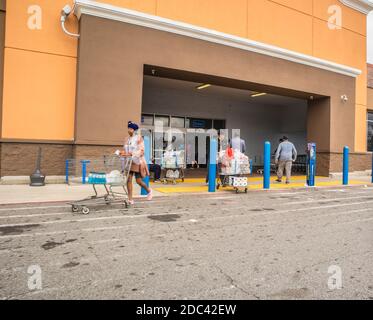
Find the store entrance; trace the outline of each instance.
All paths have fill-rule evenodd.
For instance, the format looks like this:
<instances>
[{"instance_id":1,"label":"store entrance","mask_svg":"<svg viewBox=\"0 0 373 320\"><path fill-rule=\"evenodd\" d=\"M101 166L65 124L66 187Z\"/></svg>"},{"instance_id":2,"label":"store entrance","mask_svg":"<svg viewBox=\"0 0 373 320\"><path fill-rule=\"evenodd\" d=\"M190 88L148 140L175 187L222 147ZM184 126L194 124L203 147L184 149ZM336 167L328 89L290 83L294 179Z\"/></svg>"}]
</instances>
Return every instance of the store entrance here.
<instances>
[{"instance_id":1,"label":"store entrance","mask_svg":"<svg viewBox=\"0 0 373 320\"><path fill-rule=\"evenodd\" d=\"M142 136L148 136L151 142L151 153L152 161L157 164L162 164L162 157L166 151L182 152L186 169L205 169L207 166L207 156L209 152L210 138L207 130L214 129L218 132L226 128L226 120L222 119L194 118L171 115L143 113L141 117ZM206 144L205 148L206 152L201 151L201 142ZM188 128L191 131L196 130L194 134L187 135Z\"/></svg>"},{"instance_id":2,"label":"store entrance","mask_svg":"<svg viewBox=\"0 0 373 320\"><path fill-rule=\"evenodd\" d=\"M228 145L229 140L237 146L236 131L240 137L238 144L241 153L250 158L250 164L254 175L260 176L264 163L263 150L264 142L268 141L272 144L273 175L275 172L274 153L284 135L295 145L298 152L298 158L293 167L293 174L304 176L306 171L306 149L308 140L315 141L313 136L309 136L308 132L310 115L314 111L313 107L322 97L294 91L235 80L156 67L149 68L145 66L144 70L142 100L142 128L149 128L152 144L152 158L162 165L162 155L168 144L173 144L176 151L183 150L188 177L193 178L197 177L201 179L207 176L207 167L209 152L209 135L206 131L213 129L220 130L225 130L224 136L227 140L223 145ZM159 136L156 131L156 123L160 123L165 132ZM190 130L195 130L197 137L188 138ZM206 134L201 137L197 134L199 130ZM174 136L176 141L171 141Z\"/></svg>"}]
</instances>

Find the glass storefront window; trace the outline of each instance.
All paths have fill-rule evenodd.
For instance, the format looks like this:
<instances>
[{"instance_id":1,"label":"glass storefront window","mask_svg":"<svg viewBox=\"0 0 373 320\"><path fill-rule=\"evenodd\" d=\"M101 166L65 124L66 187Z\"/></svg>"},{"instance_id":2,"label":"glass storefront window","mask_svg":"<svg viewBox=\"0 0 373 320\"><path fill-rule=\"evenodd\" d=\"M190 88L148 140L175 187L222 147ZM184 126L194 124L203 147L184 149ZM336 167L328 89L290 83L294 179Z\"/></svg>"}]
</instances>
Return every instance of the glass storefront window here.
<instances>
[{"instance_id":1,"label":"glass storefront window","mask_svg":"<svg viewBox=\"0 0 373 320\"><path fill-rule=\"evenodd\" d=\"M373 121L373 111L369 111L368 114L368 121Z\"/></svg>"},{"instance_id":2,"label":"glass storefront window","mask_svg":"<svg viewBox=\"0 0 373 320\"><path fill-rule=\"evenodd\" d=\"M214 120L214 129L218 130L218 131L222 129L225 129L225 120Z\"/></svg>"},{"instance_id":3,"label":"glass storefront window","mask_svg":"<svg viewBox=\"0 0 373 320\"><path fill-rule=\"evenodd\" d=\"M192 118L190 120L190 128L201 129L211 129L212 127L212 120L208 119L204 119Z\"/></svg>"},{"instance_id":4,"label":"glass storefront window","mask_svg":"<svg viewBox=\"0 0 373 320\"><path fill-rule=\"evenodd\" d=\"M367 119L367 143L368 151L372 151L373 153L373 112L368 112Z\"/></svg>"},{"instance_id":5,"label":"glass storefront window","mask_svg":"<svg viewBox=\"0 0 373 320\"><path fill-rule=\"evenodd\" d=\"M182 117L172 117L171 120L171 127L174 128L184 128L185 124L185 119Z\"/></svg>"},{"instance_id":6,"label":"glass storefront window","mask_svg":"<svg viewBox=\"0 0 373 320\"><path fill-rule=\"evenodd\" d=\"M163 127L168 128L170 126L169 121L170 123L169 119L170 120L168 116L156 116L155 119L156 124L157 122L161 122L163 123Z\"/></svg>"},{"instance_id":7,"label":"glass storefront window","mask_svg":"<svg viewBox=\"0 0 373 320\"><path fill-rule=\"evenodd\" d=\"M141 120L142 125L153 126L154 116L152 115L143 114Z\"/></svg>"},{"instance_id":8,"label":"glass storefront window","mask_svg":"<svg viewBox=\"0 0 373 320\"><path fill-rule=\"evenodd\" d=\"M197 118L188 118L172 116L162 115L142 114L141 121L141 125L151 126L155 126L156 122L161 122L164 128L176 128L180 129L184 128L205 129L211 129L213 128L217 130L225 129L226 124L226 120L221 120Z\"/></svg>"}]
</instances>

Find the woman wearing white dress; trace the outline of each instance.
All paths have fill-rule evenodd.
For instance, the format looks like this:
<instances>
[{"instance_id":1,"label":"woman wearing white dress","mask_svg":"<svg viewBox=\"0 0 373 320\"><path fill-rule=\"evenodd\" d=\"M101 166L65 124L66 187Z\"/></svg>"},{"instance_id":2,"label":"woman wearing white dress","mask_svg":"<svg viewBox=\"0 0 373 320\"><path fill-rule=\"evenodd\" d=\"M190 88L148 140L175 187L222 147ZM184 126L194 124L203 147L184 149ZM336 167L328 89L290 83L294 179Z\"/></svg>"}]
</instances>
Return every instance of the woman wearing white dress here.
<instances>
[{"instance_id":1,"label":"woman wearing white dress","mask_svg":"<svg viewBox=\"0 0 373 320\"><path fill-rule=\"evenodd\" d=\"M132 156L132 163L130 171L127 182L127 185L129 202L132 206L134 204L133 195L133 186L132 181L134 175L138 185L146 190L148 194L147 196L147 200L152 200L152 190L144 183L142 179L149 175L148 165L147 164L144 155L144 142L142 137L138 133L139 126L131 121L128 121L128 132L129 136L125 142L124 149L121 153L122 156Z\"/></svg>"}]
</instances>

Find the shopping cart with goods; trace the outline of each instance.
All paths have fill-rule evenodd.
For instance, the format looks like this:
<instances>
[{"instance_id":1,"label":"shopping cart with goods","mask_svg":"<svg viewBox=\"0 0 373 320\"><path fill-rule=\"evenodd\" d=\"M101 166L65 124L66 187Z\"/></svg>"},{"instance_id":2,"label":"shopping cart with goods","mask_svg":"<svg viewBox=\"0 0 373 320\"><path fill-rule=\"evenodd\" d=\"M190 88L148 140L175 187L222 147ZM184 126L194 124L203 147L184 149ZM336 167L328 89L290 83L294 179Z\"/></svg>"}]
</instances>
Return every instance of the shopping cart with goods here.
<instances>
[{"instance_id":1,"label":"shopping cart with goods","mask_svg":"<svg viewBox=\"0 0 373 320\"><path fill-rule=\"evenodd\" d=\"M86 160L78 160L74 159L66 160L66 181L69 185L84 184L91 185L95 195L76 201L70 202L72 212L80 212L84 214L89 214L91 206L108 205L118 203L122 204L126 207L129 207L128 197L127 182L132 162L132 157L104 156L102 158ZM102 186L104 193L99 195L98 186Z\"/></svg>"},{"instance_id":2,"label":"shopping cart with goods","mask_svg":"<svg viewBox=\"0 0 373 320\"><path fill-rule=\"evenodd\" d=\"M251 167L249 158L243 154L236 150L230 154L226 151L220 151L218 158L218 177L217 190L221 187L233 187L237 194L241 190L247 193L248 189L248 176L251 171Z\"/></svg>"},{"instance_id":3,"label":"shopping cart with goods","mask_svg":"<svg viewBox=\"0 0 373 320\"><path fill-rule=\"evenodd\" d=\"M185 156L185 151L167 151L163 154L161 167L162 167L163 176L162 180L164 184L170 183L176 184L178 180L184 181Z\"/></svg>"}]
</instances>

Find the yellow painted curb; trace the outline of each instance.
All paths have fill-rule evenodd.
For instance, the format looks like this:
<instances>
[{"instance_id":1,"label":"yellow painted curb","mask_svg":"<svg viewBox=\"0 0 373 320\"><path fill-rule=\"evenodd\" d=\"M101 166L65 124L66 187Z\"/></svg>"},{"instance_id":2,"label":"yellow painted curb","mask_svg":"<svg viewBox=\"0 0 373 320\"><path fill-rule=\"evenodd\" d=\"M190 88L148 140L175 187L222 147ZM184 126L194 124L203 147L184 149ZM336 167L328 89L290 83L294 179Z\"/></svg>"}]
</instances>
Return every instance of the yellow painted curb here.
<instances>
[{"instance_id":1,"label":"yellow painted curb","mask_svg":"<svg viewBox=\"0 0 373 320\"><path fill-rule=\"evenodd\" d=\"M205 178L186 178L184 182L181 182L181 180L177 180L177 183L180 184L185 183L183 184L201 183L205 183ZM261 182L263 181L263 177L252 177L248 176L249 182ZM294 181L305 181L306 183L306 176L293 176L292 179ZM278 177L272 176L271 179L272 182L274 182L277 178ZM319 176L321 177L316 177L316 179L328 179L327 177L323 177ZM156 185L161 185L161 183L154 184L152 181L151 184Z\"/></svg>"}]
</instances>

